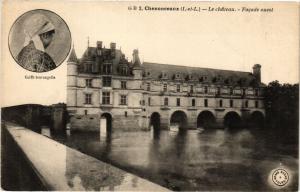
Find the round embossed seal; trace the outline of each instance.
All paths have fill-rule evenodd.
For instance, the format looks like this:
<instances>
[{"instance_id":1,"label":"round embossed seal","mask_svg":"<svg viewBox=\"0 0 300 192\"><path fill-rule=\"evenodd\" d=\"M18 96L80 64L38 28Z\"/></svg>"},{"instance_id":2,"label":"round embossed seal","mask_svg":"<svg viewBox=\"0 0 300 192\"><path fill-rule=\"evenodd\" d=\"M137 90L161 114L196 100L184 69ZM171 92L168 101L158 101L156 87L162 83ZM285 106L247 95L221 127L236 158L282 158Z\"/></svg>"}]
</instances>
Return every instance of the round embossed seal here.
<instances>
[{"instance_id":1,"label":"round embossed seal","mask_svg":"<svg viewBox=\"0 0 300 192\"><path fill-rule=\"evenodd\" d=\"M277 169L275 169L272 174L272 180L274 183L275 184L278 186L284 186L288 183L289 179L289 175L287 171L281 168Z\"/></svg>"}]
</instances>

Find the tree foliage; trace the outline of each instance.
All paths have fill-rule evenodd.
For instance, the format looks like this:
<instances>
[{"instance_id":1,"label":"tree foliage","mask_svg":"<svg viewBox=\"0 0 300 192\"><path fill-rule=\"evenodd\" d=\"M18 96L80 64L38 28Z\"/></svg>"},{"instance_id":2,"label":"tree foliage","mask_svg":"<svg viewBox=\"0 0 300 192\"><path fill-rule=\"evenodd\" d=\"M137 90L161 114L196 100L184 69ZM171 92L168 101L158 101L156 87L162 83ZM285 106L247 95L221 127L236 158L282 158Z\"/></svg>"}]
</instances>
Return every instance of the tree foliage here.
<instances>
[{"instance_id":1,"label":"tree foliage","mask_svg":"<svg viewBox=\"0 0 300 192\"><path fill-rule=\"evenodd\" d=\"M299 113L299 84L280 84L277 80L269 83L264 92L265 97L266 117L266 122L268 127L276 131L280 134L284 134L286 136L296 135L298 137Z\"/></svg>"}]
</instances>

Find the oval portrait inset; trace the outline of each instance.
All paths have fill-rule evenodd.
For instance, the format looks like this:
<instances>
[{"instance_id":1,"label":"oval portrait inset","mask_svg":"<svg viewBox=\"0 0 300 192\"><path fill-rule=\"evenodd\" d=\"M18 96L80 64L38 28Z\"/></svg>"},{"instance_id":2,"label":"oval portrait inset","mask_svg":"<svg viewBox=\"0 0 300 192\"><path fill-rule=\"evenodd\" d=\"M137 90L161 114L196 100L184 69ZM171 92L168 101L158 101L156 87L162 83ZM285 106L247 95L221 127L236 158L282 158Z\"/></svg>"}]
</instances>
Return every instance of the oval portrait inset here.
<instances>
[{"instance_id":1,"label":"oval portrait inset","mask_svg":"<svg viewBox=\"0 0 300 192\"><path fill-rule=\"evenodd\" d=\"M9 48L13 57L18 64L25 69L34 72L45 72L53 70L57 67L66 59L71 47L71 36L69 28L63 19L54 12L47 10L38 9L36 10L32 10L25 13L16 20L11 28L9 36Z\"/></svg>"}]
</instances>

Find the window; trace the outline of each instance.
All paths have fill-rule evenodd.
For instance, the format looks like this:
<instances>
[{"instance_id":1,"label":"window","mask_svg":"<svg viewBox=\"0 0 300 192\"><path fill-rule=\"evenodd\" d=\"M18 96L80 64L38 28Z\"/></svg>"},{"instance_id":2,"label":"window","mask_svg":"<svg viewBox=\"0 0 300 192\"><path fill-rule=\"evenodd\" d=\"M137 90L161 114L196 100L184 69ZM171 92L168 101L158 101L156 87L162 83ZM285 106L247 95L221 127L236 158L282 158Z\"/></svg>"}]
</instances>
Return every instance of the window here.
<instances>
[{"instance_id":1,"label":"window","mask_svg":"<svg viewBox=\"0 0 300 192\"><path fill-rule=\"evenodd\" d=\"M192 106L195 106L195 99L192 99Z\"/></svg>"},{"instance_id":2,"label":"window","mask_svg":"<svg viewBox=\"0 0 300 192\"><path fill-rule=\"evenodd\" d=\"M223 107L223 100L219 100L219 107Z\"/></svg>"},{"instance_id":3,"label":"window","mask_svg":"<svg viewBox=\"0 0 300 192\"><path fill-rule=\"evenodd\" d=\"M92 102L91 103L92 99L92 94L85 94L85 104L91 104Z\"/></svg>"},{"instance_id":4,"label":"window","mask_svg":"<svg viewBox=\"0 0 300 192\"><path fill-rule=\"evenodd\" d=\"M167 84L164 84L163 87L163 91L166 92L167 90Z\"/></svg>"},{"instance_id":5,"label":"window","mask_svg":"<svg viewBox=\"0 0 300 192\"><path fill-rule=\"evenodd\" d=\"M84 110L84 114L87 115L88 114L88 110Z\"/></svg>"},{"instance_id":6,"label":"window","mask_svg":"<svg viewBox=\"0 0 300 192\"><path fill-rule=\"evenodd\" d=\"M194 91L194 86L192 85L190 85L190 93L193 93Z\"/></svg>"},{"instance_id":7,"label":"window","mask_svg":"<svg viewBox=\"0 0 300 192\"><path fill-rule=\"evenodd\" d=\"M127 111L124 112L124 113L125 118L126 117L128 116Z\"/></svg>"},{"instance_id":8,"label":"window","mask_svg":"<svg viewBox=\"0 0 300 192\"><path fill-rule=\"evenodd\" d=\"M87 79L85 80L86 86L87 87L92 87L92 79Z\"/></svg>"},{"instance_id":9,"label":"window","mask_svg":"<svg viewBox=\"0 0 300 192\"><path fill-rule=\"evenodd\" d=\"M233 100L230 100L230 107L233 107Z\"/></svg>"},{"instance_id":10,"label":"window","mask_svg":"<svg viewBox=\"0 0 300 192\"><path fill-rule=\"evenodd\" d=\"M127 105L127 96L125 95L121 95L120 98L120 105Z\"/></svg>"},{"instance_id":11,"label":"window","mask_svg":"<svg viewBox=\"0 0 300 192\"><path fill-rule=\"evenodd\" d=\"M164 98L164 105L167 106L168 106L168 98Z\"/></svg>"},{"instance_id":12,"label":"window","mask_svg":"<svg viewBox=\"0 0 300 192\"><path fill-rule=\"evenodd\" d=\"M148 83L146 84L147 88L147 91L150 91L150 83Z\"/></svg>"},{"instance_id":13,"label":"window","mask_svg":"<svg viewBox=\"0 0 300 192\"><path fill-rule=\"evenodd\" d=\"M177 92L180 92L180 85L177 85Z\"/></svg>"},{"instance_id":14,"label":"window","mask_svg":"<svg viewBox=\"0 0 300 192\"><path fill-rule=\"evenodd\" d=\"M208 100L206 98L204 101L204 106L207 107L208 107Z\"/></svg>"},{"instance_id":15,"label":"window","mask_svg":"<svg viewBox=\"0 0 300 192\"><path fill-rule=\"evenodd\" d=\"M109 76L103 76L102 79L103 83L103 87L110 87L111 85L111 77Z\"/></svg>"},{"instance_id":16,"label":"window","mask_svg":"<svg viewBox=\"0 0 300 192\"><path fill-rule=\"evenodd\" d=\"M92 64L91 63L87 63L86 66L86 72L92 72Z\"/></svg>"},{"instance_id":17,"label":"window","mask_svg":"<svg viewBox=\"0 0 300 192\"><path fill-rule=\"evenodd\" d=\"M208 87L206 85L204 88L204 93L207 94L208 92Z\"/></svg>"},{"instance_id":18,"label":"window","mask_svg":"<svg viewBox=\"0 0 300 192\"><path fill-rule=\"evenodd\" d=\"M127 82L125 81L121 81L121 89L126 89L127 87Z\"/></svg>"},{"instance_id":19,"label":"window","mask_svg":"<svg viewBox=\"0 0 300 192\"><path fill-rule=\"evenodd\" d=\"M150 107L151 103L151 98L149 96L148 100L148 104Z\"/></svg>"},{"instance_id":20,"label":"window","mask_svg":"<svg viewBox=\"0 0 300 192\"><path fill-rule=\"evenodd\" d=\"M127 67L123 66L125 67L121 67L120 70L121 75L127 75L128 74L128 70Z\"/></svg>"},{"instance_id":21,"label":"window","mask_svg":"<svg viewBox=\"0 0 300 192\"><path fill-rule=\"evenodd\" d=\"M259 93L258 89L255 89L255 96L258 96L259 94Z\"/></svg>"},{"instance_id":22,"label":"window","mask_svg":"<svg viewBox=\"0 0 300 192\"><path fill-rule=\"evenodd\" d=\"M259 106L259 105L258 101L255 101L255 108L258 108Z\"/></svg>"},{"instance_id":23,"label":"window","mask_svg":"<svg viewBox=\"0 0 300 192\"><path fill-rule=\"evenodd\" d=\"M104 63L103 66L103 73L106 74L111 74L112 70L112 65L109 63Z\"/></svg>"},{"instance_id":24,"label":"window","mask_svg":"<svg viewBox=\"0 0 300 192\"><path fill-rule=\"evenodd\" d=\"M246 89L243 88L242 90L242 94L244 97L246 93Z\"/></svg>"},{"instance_id":25,"label":"window","mask_svg":"<svg viewBox=\"0 0 300 192\"><path fill-rule=\"evenodd\" d=\"M245 103L245 107L248 108L248 100L246 100Z\"/></svg>"},{"instance_id":26,"label":"window","mask_svg":"<svg viewBox=\"0 0 300 192\"><path fill-rule=\"evenodd\" d=\"M220 92L220 87L217 87L217 95L221 95L220 94L221 90Z\"/></svg>"},{"instance_id":27,"label":"window","mask_svg":"<svg viewBox=\"0 0 300 192\"><path fill-rule=\"evenodd\" d=\"M177 98L177 106L180 106L180 98Z\"/></svg>"},{"instance_id":28,"label":"window","mask_svg":"<svg viewBox=\"0 0 300 192\"><path fill-rule=\"evenodd\" d=\"M233 95L233 88L230 88L230 95Z\"/></svg>"},{"instance_id":29,"label":"window","mask_svg":"<svg viewBox=\"0 0 300 192\"><path fill-rule=\"evenodd\" d=\"M110 104L110 92L103 92L102 95L102 104Z\"/></svg>"}]
</instances>

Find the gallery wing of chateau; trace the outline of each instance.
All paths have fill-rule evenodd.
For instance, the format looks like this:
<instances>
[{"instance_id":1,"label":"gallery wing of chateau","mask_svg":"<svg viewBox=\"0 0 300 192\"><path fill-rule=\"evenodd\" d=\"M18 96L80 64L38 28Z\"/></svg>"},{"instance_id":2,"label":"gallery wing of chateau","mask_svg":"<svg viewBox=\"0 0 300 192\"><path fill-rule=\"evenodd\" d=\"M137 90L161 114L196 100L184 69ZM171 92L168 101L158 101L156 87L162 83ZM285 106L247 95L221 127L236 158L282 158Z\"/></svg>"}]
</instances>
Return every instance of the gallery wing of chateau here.
<instances>
[{"instance_id":1,"label":"gallery wing of chateau","mask_svg":"<svg viewBox=\"0 0 300 192\"><path fill-rule=\"evenodd\" d=\"M74 47L71 52L68 61L67 76L67 107L70 118L71 127L76 130L99 131L100 119L106 118L108 129L148 129L152 127L162 129L168 129L175 124L181 128L191 129L199 127L226 127L235 123L245 125L249 122L254 122L263 119L265 113L263 99L263 90L265 86L261 81L261 65L255 64L252 72L246 72L174 65L145 62L141 63L138 50L133 50L131 61L117 48L115 43L111 43L109 48L102 47L102 42L98 41L95 47L88 47L81 58L77 58Z\"/></svg>"}]
</instances>

